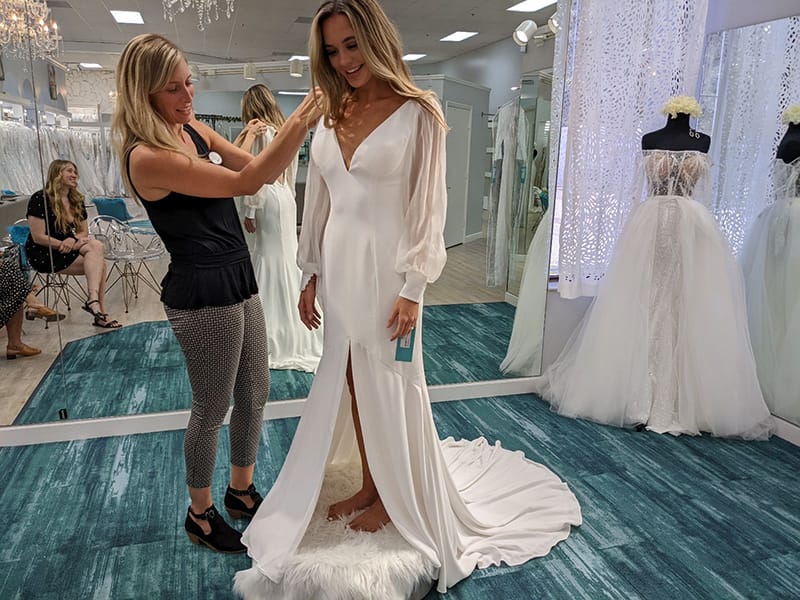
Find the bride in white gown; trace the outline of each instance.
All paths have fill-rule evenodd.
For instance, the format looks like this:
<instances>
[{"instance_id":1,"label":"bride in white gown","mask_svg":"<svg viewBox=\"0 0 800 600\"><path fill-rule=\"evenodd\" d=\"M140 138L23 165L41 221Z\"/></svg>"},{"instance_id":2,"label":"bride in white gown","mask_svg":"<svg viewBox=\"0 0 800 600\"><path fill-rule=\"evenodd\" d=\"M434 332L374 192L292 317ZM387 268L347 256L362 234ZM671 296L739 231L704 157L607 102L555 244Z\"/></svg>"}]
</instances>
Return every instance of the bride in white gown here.
<instances>
[{"instance_id":1,"label":"bride in white gown","mask_svg":"<svg viewBox=\"0 0 800 600\"><path fill-rule=\"evenodd\" d=\"M289 453L277 480L242 537L254 566L236 575L236 590L252 596L280 581L307 528L319 496L327 465L350 459L359 441L364 484L356 496L331 507L330 516L351 519L349 527L371 532L391 521L401 536L431 564L442 593L478 568L504 562L512 566L545 554L582 521L578 502L565 484L547 468L480 438L473 441L440 440L434 423L422 363L422 321L418 321L412 361L396 361L394 337L409 331L416 319L426 284L437 278L446 260L443 238L446 199L444 122L434 96L415 87L403 62L399 35L374 0L340 0L323 4L312 26L312 75L325 94L323 115L312 145L298 261L309 281L301 298L301 315L311 327L319 321L312 308L315 288L319 294L326 324L323 355Z\"/></svg>"},{"instance_id":2,"label":"bride in white gown","mask_svg":"<svg viewBox=\"0 0 800 600\"><path fill-rule=\"evenodd\" d=\"M308 330L297 320L296 295L302 275L295 262L297 250L295 186L298 162L296 157L276 183L264 185L255 195L237 198L237 205L247 233L245 237L249 248L267 326L270 369L291 369L310 372L315 371L322 351L322 330ZM242 100L242 122L248 124L234 143L255 155L272 142L279 128L285 120L270 90L264 84L257 84L246 90Z\"/></svg>"},{"instance_id":3,"label":"bride in white gown","mask_svg":"<svg viewBox=\"0 0 800 600\"><path fill-rule=\"evenodd\" d=\"M557 360L545 371L542 394L560 414L618 426L644 425L658 433L695 434L704 431L719 436L738 436L749 439L766 439L771 433L772 421L760 391L748 333L741 272L712 216L698 199L704 197L701 188L711 168L708 156L701 151L651 149L642 152L649 196L634 208L619 238L615 252L596 299Z\"/></svg>"}]
</instances>

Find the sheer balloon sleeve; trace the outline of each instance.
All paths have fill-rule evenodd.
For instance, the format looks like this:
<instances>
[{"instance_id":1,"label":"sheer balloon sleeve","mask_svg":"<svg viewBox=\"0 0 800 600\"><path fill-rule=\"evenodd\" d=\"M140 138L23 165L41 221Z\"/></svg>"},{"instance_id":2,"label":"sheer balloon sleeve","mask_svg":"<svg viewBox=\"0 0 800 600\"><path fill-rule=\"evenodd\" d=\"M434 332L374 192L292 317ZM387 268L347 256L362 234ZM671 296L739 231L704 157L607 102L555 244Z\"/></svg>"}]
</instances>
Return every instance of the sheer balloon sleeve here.
<instances>
[{"instance_id":1,"label":"sheer balloon sleeve","mask_svg":"<svg viewBox=\"0 0 800 600\"><path fill-rule=\"evenodd\" d=\"M310 155L306 182L302 222L298 245L297 265L303 272L301 290L305 288L312 275L321 275L321 249L322 239L330 211L330 201L329 192L314 158L313 151Z\"/></svg>"},{"instance_id":2,"label":"sheer balloon sleeve","mask_svg":"<svg viewBox=\"0 0 800 600\"><path fill-rule=\"evenodd\" d=\"M421 108L418 112L418 125L415 138L411 143L412 155L408 203L405 210L395 266L397 272L405 275L405 283L399 295L415 302L421 302L427 283L433 282L439 277L446 261L446 254L443 234L446 210L445 151L445 131L427 110Z\"/></svg>"},{"instance_id":3,"label":"sheer balloon sleeve","mask_svg":"<svg viewBox=\"0 0 800 600\"><path fill-rule=\"evenodd\" d=\"M242 197L242 203L245 208L245 215L247 218L254 219L256 215L256 210L263 208L269 196L264 185L255 194ZM265 133L258 136L254 141L250 151L254 156L258 154L272 142L276 134L275 128L268 127Z\"/></svg>"}]
</instances>

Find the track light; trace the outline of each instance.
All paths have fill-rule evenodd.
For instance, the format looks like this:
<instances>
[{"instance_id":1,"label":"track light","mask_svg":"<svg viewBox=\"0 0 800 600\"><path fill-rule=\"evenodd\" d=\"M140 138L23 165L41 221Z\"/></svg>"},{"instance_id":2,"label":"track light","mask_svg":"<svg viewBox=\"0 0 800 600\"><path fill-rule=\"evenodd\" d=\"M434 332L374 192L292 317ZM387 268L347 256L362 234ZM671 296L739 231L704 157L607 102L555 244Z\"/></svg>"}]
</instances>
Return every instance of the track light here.
<instances>
[{"instance_id":1,"label":"track light","mask_svg":"<svg viewBox=\"0 0 800 600\"><path fill-rule=\"evenodd\" d=\"M299 78L303 76L303 64L302 60L298 59L293 59L289 61L289 73L291 77Z\"/></svg>"},{"instance_id":2,"label":"track light","mask_svg":"<svg viewBox=\"0 0 800 600\"><path fill-rule=\"evenodd\" d=\"M515 30L512 35L513 38L516 44L520 46L525 46L534 36L535 32L537 29L537 24L532 20L524 20Z\"/></svg>"},{"instance_id":3,"label":"track light","mask_svg":"<svg viewBox=\"0 0 800 600\"><path fill-rule=\"evenodd\" d=\"M561 25L557 18L557 12L551 15L548 20L547 24L550 30L553 34L557 33Z\"/></svg>"},{"instance_id":4,"label":"track light","mask_svg":"<svg viewBox=\"0 0 800 600\"><path fill-rule=\"evenodd\" d=\"M257 71L255 64L251 63L245 63L243 69L243 75L244 79L249 80L255 80Z\"/></svg>"}]
</instances>

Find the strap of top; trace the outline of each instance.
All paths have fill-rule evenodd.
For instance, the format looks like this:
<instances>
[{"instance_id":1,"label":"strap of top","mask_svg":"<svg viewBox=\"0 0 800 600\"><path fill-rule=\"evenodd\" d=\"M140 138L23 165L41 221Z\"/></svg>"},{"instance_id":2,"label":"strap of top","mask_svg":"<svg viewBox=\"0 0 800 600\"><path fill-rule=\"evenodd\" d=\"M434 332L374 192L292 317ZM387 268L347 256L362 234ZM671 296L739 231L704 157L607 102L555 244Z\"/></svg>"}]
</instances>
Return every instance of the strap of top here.
<instances>
[{"instance_id":1,"label":"strap of top","mask_svg":"<svg viewBox=\"0 0 800 600\"><path fill-rule=\"evenodd\" d=\"M207 157L210 150L202 136L188 124L184 124L183 129L187 132L194 143L199 156ZM135 195L141 199L144 200L136 189L132 181L130 171L130 153L133 149L132 147L125 156L125 164L128 180Z\"/></svg>"}]
</instances>

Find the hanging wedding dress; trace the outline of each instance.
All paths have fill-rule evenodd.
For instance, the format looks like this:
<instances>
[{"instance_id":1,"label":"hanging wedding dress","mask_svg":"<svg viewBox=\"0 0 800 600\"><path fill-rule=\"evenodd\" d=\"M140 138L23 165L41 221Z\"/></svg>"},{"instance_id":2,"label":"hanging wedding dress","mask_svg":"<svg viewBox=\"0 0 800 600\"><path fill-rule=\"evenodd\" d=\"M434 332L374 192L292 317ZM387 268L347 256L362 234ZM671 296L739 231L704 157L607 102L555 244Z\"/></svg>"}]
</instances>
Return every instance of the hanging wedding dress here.
<instances>
[{"instance_id":1,"label":"hanging wedding dress","mask_svg":"<svg viewBox=\"0 0 800 600\"><path fill-rule=\"evenodd\" d=\"M568 487L546 468L482 438L472 441L440 440L433 419L422 362L422 309L411 362L398 362L386 323L398 294L421 301L425 284L437 278L446 260L443 238L446 199L444 131L419 103L409 99L384 121L356 148L348 171L334 130L319 124L312 146L299 259L305 273L318 273L317 289L325 319L324 352L287 458L277 479L243 537L254 566L236 575L236 590L247 598L300 597L283 578L291 559L302 541L318 499L327 466L358 459L345 374L349 353L366 453L378 492L396 530L408 544L426 558L442 593L476 569L503 562L513 566L548 553L551 547L569 535L570 526L581 524L580 506Z\"/></svg>"},{"instance_id":2,"label":"hanging wedding dress","mask_svg":"<svg viewBox=\"0 0 800 600\"><path fill-rule=\"evenodd\" d=\"M267 326L270 369L290 369L312 372L316 370L322 350L322 329L310 331L300 321L297 305L300 287L301 273L296 264L297 251L295 185L297 169L297 157L283 174L282 179L270 185L263 185L255 195L237 199L240 217L253 216L256 222L256 231L252 234L246 232L245 236L251 255ZM269 127L266 133L257 137L251 151L256 154L269 144L276 134L276 129Z\"/></svg>"},{"instance_id":3,"label":"hanging wedding dress","mask_svg":"<svg viewBox=\"0 0 800 600\"><path fill-rule=\"evenodd\" d=\"M540 392L560 414L618 426L646 424L648 429L658 432L697 434L703 431L719 436L736 436L748 439L767 439L774 425L759 388L748 331L741 272L709 211L695 198L704 198L702 187L711 167L707 155L696 151L647 150L642 154L649 196L633 210L619 238L615 252L596 299L557 360L545 371Z\"/></svg>"},{"instance_id":4,"label":"hanging wedding dress","mask_svg":"<svg viewBox=\"0 0 800 600\"><path fill-rule=\"evenodd\" d=\"M743 250L741 261L744 270L750 333L762 390L767 404L774 414L794 420L800 418L800 323L800 157L788 164L776 159L775 187L777 199L757 217Z\"/></svg>"}]
</instances>

